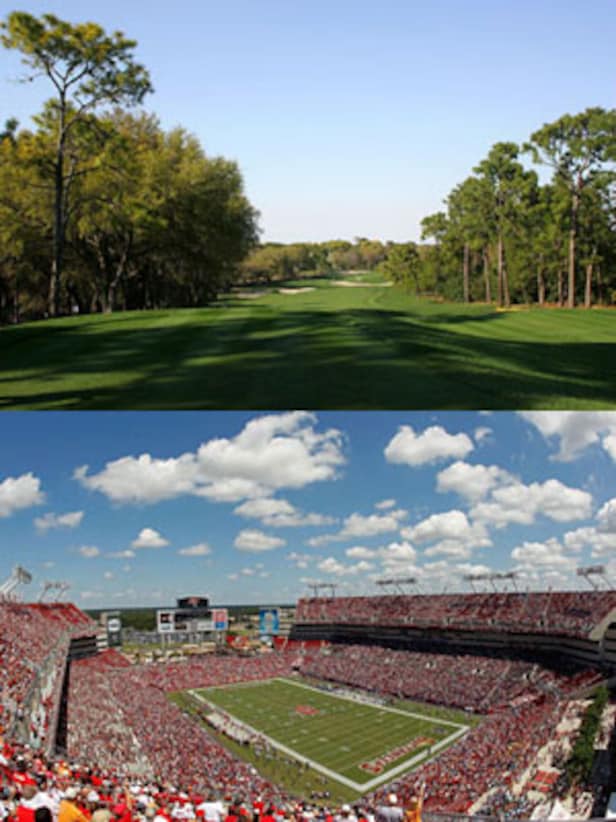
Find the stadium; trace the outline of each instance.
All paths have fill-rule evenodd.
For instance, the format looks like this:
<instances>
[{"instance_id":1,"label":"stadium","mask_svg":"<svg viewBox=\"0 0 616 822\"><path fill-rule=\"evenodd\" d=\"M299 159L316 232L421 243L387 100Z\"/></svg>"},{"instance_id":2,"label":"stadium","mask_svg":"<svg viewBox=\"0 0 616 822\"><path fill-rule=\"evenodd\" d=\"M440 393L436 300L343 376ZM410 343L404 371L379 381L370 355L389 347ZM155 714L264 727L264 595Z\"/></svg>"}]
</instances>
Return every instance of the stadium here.
<instances>
[{"instance_id":1,"label":"stadium","mask_svg":"<svg viewBox=\"0 0 616 822\"><path fill-rule=\"evenodd\" d=\"M613 729L616 711L608 694L616 662L616 591L599 588L564 592L491 592L430 595L397 592L371 596L311 596L298 600L289 634L252 651L227 636L223 610L209 609L207 599L189 598L159 615L159 632L213 631L218 639L211 654L136 665L113 644L119 621L110 617L106 629L75 605L64 601L25 603L19 593L31 574L18 566L0 588L0 635L3 819L39 822L41 808L47 807L55 819L61 802L72 802L76 821L106 809L108 819L203 819L213 822L240 819L403 819L451 819L461 815L489 818L590 818L605 808L610 790ZM583 765L580 740L590 738L590 759Z\"/></svg>"}]
</instances>

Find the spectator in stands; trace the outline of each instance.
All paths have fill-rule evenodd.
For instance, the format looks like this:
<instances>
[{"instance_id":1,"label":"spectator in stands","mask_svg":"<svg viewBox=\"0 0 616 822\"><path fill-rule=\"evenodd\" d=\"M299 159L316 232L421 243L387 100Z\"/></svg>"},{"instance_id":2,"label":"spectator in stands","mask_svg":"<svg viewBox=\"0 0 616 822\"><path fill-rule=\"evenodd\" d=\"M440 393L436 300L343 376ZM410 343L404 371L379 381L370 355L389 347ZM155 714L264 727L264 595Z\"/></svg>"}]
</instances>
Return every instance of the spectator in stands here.
<instances>
[{"instance_id":1,"label":"spectator in stands","mask_svg":"<svg viewBox=\"0 0 616 822\"><path fill-rule=\"evenodd\" d=\"M394 793L390 793L387 798L387 803L377 807L376 812L376 818L377 822L401 822L404 818L404 812L398 803L398 796Z\"/></svg>"},{"instance_id":2,"label":"spectator in stands","mask_svg":"<svg viewBox=\"0 0 616 822\"><path fill-rule=\"evenodd\" d=\"M64 792L64 797L60 803L58 817L58 822L88 822L88 818L78 806L77 800L80 792L76 786L72 785Z\"/></svg>"}]
</instances>

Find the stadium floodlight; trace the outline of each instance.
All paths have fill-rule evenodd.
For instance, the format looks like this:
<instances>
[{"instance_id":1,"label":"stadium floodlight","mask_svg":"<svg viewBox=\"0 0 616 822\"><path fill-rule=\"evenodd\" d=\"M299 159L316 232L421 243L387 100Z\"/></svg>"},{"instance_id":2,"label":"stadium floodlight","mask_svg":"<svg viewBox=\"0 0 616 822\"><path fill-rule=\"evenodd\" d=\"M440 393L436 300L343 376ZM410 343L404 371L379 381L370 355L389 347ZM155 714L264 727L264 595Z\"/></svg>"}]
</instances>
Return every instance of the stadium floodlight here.
<instances>
[{"instance_id":1,"label":"stadium floodlight","mask_svg":"<svg viewBox=\"0 0 616 822\"><path fill-rule=\"evenodd\" d=\"M477 582L490 582L495 593L498 593L499 591L495 583L501 581L503 582L512 581L515 589L517 591L515 580L517 576L517 572L513 571L508 572L491 572L472 574L467 574L462 577L464 581L470 582L472 588L475 593L477 592L474 583Z\"/></svg>"},{"instance_id":2,"label":"stadium floodlight","mask_svg":"<svg viewBox=\"0 0 616 822\"><path fill-rule=\"evenodd\" d=\"M313 591L314 598L318 598L320 590L329 591L330 598L335 598L335 593L338 586L335 583L321 582L314 581L307 583L307 587Z\"/></svg>"},{"instance_id":3,"label":"stadium floodlight","mask_svg":"<svg viewBox=\"0 0 616 822\"><path fill-rule=\"evenodd\" d=\"M585 578L587 582L591 585L593 589L597 590L600 586L594 581L593 577L597 577L604 580L607 584L607 579L606 570L604 565L595 565L591 566L586 566L577 568L577 575Z\"/></svg>"},{"instance_id":4,"label":"stadium floodlight","mask_svg":"<svg viewBox=\"0 0 616 822\"><path fill-rule=\"evenodd\" d=\"M419 587L417 579L414 577L401 577L397 578L393 578L376 580L376 585L385 588L394 588L398 593L402 594L406 593L404 586L409 585Z\"/></svg>"},{"instance_id":5,"label":"stadium floodlight","mask_svg":"<svg viewBox=\"0 0 616 822\"><path fill-rule=\"evenodd\" d=\"M470 583L474 593L477 593L474 583L484 581L488 580L489 574L481 573L476 574L467 574L463 576L463 580Z\"/></svg>"},{"instance_id":6,"label":"stadium floodlight","mask_svg":"<svg viewBox=\"0 0 616 822\"><path fill-rule=\"evenodd\" d=\"M17 565L13 570L11 576L0 585L0 597L9 597L20 585L29 584L32 580L32 574L21 566Z\"/></svg>"},{"instance_id":7,"label":"stadium floodlight","mask_svg":"<svg viewBox=\"0 0 616 822\"><path fill-rule=\"evenodd\" d=\"M515 590L517 591L516 578L519 574L515 571L511 571L507 572L496 572L491 575L492 580L497 580L505 582L511 581Z\"/></svg>"},{"instance_id":8,"label":"stadium floodlight","mask_svg":"<svg viewBox=\"0 0 616 822\"><path fill-rule=\"evenodd\" d=\"M70 589L70 584L63 581L45 581L42 586L42 589L38 599L39 604L40 603L44 602L47 593L51 591L57 591L56 597L51 601L59 602L67 591Z\"/></svg>"}]
</instances>

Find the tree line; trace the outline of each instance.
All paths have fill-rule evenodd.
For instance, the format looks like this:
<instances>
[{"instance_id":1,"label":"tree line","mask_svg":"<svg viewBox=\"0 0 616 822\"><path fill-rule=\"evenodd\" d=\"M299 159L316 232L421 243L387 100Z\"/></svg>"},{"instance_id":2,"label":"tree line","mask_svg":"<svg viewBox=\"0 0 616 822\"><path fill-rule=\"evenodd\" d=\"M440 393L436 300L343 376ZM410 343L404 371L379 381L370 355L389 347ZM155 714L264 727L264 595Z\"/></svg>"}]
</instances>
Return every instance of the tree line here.
<instances>
[{"instance_id":1,"label":"tree line","mask_svg":"<svg viewBox=\"0 0 616 822\"><path fill-rule=\"evenodd\" d=\"M245 195L241 173L235 162L207 155L196 138L179 127L165 132L156 117L139 108L153 90L148 70L135 59L136 43L119 32L108 33L96 23L72 24L48 13L39 17L13 11L0 26L0 44L21 54L25 82L44 77L53 93L28 130L10 118L0 130L0 322L74 313L203 305L237 282L263 282L357 270L377 270L409 290L450 300L495 302L505 307L517 302L568 306L616 303L616 111L594 107L575 115L566 115L532 133L527 143L500 142L446 198L444 209L422 219L422 243L387 243L362 237L327 242L259 245L258 214Z\"/></svg>"},{"instance_id":2,"label":"tree line","mask_svg":"<svg viewBox=\"0 0 616 822\"><path fill-rule=\"evenodd\" d=\"M149 73L134 58L135 43L118 31L110 35L95 23L72 24L48 14L39 18L15 11L1 24L0 39L6 48L19 50L26 68L25 81L45 77L54 94L33 121L33 128L23 129L11 118L0 131L0 323L70 313L203 305L237 278L240 263L258 242L258 214L245 196L242 177L236 162L206 155L198 140L181 128L164 131L156 117L138 108L152 89Z\"/></svg>"},{"instance_id":3,"label":"tree line","mask_svg":"<svg viewBox=\"0 0 616 822\"><path fill-rule=\"evenodd\" d=\"M595 743L601 724L602 716L609 699L609 692L605 686L600 686L595 693L591 703L586 710L582 718L579 730L565 768L566 779L569 785L584 785L589 783L595 759Z\"/></svg>"},{"instance_id":4,"label":"tree line","mask_svg":"<svg viewBox=\"0 0 616 822\"><path fill-rule=\"evenodd\" d=\"M242 278L243 283L264 284L298 278L326 276L341 272L375 270L386 258L389 245L378 240L356 237L354 241L334 240L317 243L302 242L287 244L272 242L265 243L252 250L241 266Z\"/></svg>"},{"instance_id":5,"label":"tree line","mask_svg":"<svg viewBox=\"0 0 616 822\"><path fill-rule=\"evenodd\" d=\"M507 307L513 302L575 306L616 301L616 111L594 107L575 115L567 114L535 131L523 146L510 142L497 142L468 178L454 188L445 201L446 210L427 216L422 222L422 238L434 241L422 256L420 268L424 286L465 301L480 299ZM543 184L536 170L525 165L524 158L552 173Z\"/></svg>"},{"instance_id":6,"label":"tree line","mask_svg":"<svg viewBox=\"0 0 616 822\"><path fill-rule=\"evenodd\" d=\"M432 295L455 301L484 301L506 307L514 303L569 306L616 303L616 111L594 107L575 115L566 115L534 132L527 143L499 142L460 184L446 197L444 210L424 217L421 224L423 242L385 243L358 237L354 243L335 241L328 243L262 247L250 256L244 271L280 279L313 270L317 271L378 268L389 279L419 294ZM542 175L530 164L544 170Z\"/></svg>"}]
</instances>

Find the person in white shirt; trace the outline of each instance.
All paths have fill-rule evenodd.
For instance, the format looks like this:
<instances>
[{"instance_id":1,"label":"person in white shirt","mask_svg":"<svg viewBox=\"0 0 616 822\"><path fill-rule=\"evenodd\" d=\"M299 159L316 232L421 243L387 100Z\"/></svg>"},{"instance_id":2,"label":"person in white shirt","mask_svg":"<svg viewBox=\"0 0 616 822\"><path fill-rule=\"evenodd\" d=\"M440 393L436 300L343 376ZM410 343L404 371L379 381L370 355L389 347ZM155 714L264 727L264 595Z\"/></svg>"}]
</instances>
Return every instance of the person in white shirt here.
<instances>
[{"instance_id":1,"label":"person in white shirt","mask_svg":"<svg viewBox=\"0 0 616 822\"><path fill-rule=\"evenodd\" d=\"M216 799L214 795L210 795L207 801L202 802L196 809L203 813L205 822L221 822L226 817L227 813L225 806L221 801Z\"/></svg>"}]
</instances>

